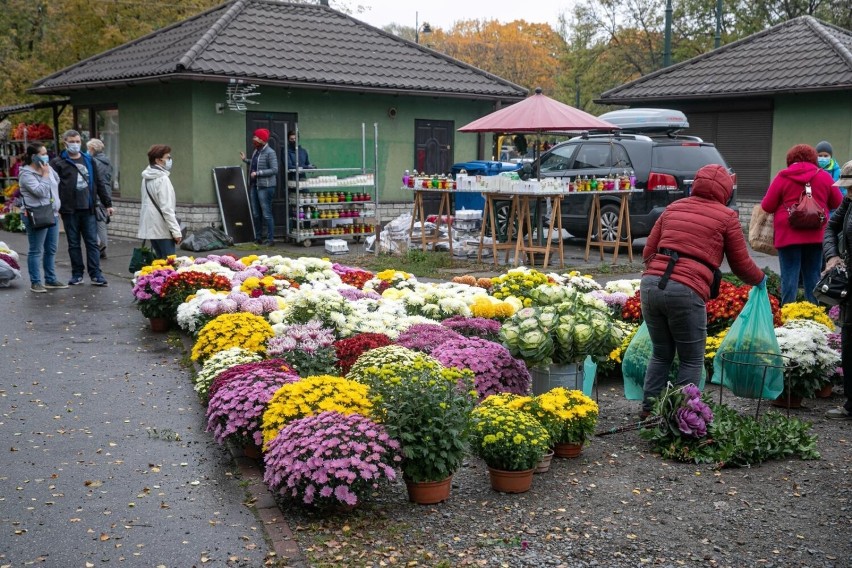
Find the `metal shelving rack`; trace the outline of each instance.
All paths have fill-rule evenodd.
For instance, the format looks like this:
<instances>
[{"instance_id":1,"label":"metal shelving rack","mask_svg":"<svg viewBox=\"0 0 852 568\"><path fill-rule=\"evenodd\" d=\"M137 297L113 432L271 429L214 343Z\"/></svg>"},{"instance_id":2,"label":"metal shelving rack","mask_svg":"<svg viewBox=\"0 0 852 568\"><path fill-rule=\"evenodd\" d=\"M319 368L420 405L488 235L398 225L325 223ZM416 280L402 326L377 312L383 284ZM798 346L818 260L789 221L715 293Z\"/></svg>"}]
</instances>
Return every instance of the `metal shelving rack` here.
<instances>
[{"instance_id":1,"label":"metal shelving rack","mask_svg":"<svg viewBox=\"0 0 852 568\"><path fill-rule=\"evenodd\" d=\"M378 231L379 225L378 177L377 173L378 155L378 124L374 122L374 145L373 168L367 168L367 148L366 123L361 123L362 161L361 167L302 169L298 163L294 169L295 179L289 180L290 169L285 157L285 173L287 177L286 206L287 216L286 239L309 248L315 239L352 239L356 242ZM344 200L320 202L321 195L342 194ZM328 176L326 180L317 181L300 180L302 175ZM369 200L355 200L352 196L352 191L359 191L356 195L367 195ZM297 156L300 147L298 123L295 128L297 149ZM313 217L313 212L319 216L332 214L330 218ZM345 200L346 193L352 200ZM347 216L341 216L345 211Z\"/></svg>"}]
</instances>

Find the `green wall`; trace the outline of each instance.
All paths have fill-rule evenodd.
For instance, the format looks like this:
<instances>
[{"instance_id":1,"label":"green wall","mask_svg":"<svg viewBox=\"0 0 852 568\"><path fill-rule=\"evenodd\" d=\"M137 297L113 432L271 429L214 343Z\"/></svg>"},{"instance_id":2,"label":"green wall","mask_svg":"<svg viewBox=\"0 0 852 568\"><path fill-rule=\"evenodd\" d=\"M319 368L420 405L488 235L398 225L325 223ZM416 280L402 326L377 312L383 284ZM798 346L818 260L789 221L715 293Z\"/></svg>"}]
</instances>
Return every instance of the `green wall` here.
<instances>
[{"instance_id":1,"label":"green wall","mask_svg":"<svg viewBox=\"0 0 852 568\"><path fill-rule=\"evenodd\" d=\"M152 143L165 143L172 147L175 159L171 177L179 203L216 204L212 173L213 167L239 165L239 150L245 150L246 115L226 109L222 114L217 113L216 104L225 102L226 84L178 82L72 94L72 104L93 104L114 103L118 105L120 129L122 197L137 198L140 191L139 174L147 164L146 151ZM493 103L479 100L312 91L261 86L255 99L261 104L248 106L251 112L288 112L297 114L302 145L309 151L312 162L323 168L362 166L361 124L366 122L367 140L367 166L371 169L374 161L373 122L378 123L380 200L385 201L408 201L411 195L400 188L403 171L414 167L414 119L452 120L456 129L492 111ZM453 162L466 161L477 158L478 135L454 132ZM395 118L389 116L389 108L396 108Z\"/></svg>"},{"instance_id":2,"label":"green wall","mask_svg":"<svg viewBox=\"0 0 852 568\"><path fill-rule=\"evenodd\" d=\"M801 143L815 145L822 140L830 141L834 150L834 157L841 165L852 158L852 91L793 95L779 95L774 98L773 139L771 169L772 176L786 167L786 153L793 145Z\"/></svg>"}]
</instances>

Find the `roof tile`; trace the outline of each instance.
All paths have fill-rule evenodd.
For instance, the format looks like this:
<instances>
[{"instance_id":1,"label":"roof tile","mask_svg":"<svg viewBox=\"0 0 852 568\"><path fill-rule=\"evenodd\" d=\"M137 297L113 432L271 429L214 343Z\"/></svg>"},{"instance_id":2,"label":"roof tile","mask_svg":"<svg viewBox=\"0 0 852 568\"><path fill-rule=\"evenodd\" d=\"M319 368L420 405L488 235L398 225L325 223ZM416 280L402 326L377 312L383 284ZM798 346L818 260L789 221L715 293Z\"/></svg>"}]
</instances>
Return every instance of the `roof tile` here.
<instances>
[{"instance_id":1,"label":"roof tile","mask_svg":"<svg viewBox=\"0 0 852 568\"><path fill-rule=\"evenodd\" d=\"M802 16L678 64L657 71L603 93L597 102L630 104L650 100L697 97L710 98L744 94L852 88L852 33L808 16ZM818 65L814 62L814 52L820 52L820 61Z\"/></svg>"},{"instance_id":2,"label":"roof tile","mask_svg":"<svg viewBox=\"0 0 852 568\"><path fill-rule=\"evenodd\" d=\"M219 76L287 83L305 83L310 86L345 87L386 90L412 89L425 92L461 94L494 98L522 98L527 92L521 87L446 56L389 34L324 6L288 3L277 0L233 0L226 4L83 61L36 82L33 92L55 93L109 81L141 80L178 73L202 76Z\"/></svg>"}]
</instances>

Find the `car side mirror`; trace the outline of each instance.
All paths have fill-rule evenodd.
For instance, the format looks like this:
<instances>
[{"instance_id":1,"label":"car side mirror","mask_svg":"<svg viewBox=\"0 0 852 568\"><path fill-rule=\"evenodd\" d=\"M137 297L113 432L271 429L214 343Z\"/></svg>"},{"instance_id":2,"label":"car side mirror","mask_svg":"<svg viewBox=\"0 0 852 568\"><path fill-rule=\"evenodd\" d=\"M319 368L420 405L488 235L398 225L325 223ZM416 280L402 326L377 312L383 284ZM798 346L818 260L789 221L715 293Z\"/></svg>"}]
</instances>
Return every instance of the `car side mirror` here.
<instances>
[{"instance_id":1,"label":"car side mirror","mask_svg":"<svg viewBox=\"0 0 852 568\"><path fill-rule=\"evenodd\" d=\"M525 162L522 167L519 171L519 176L522 180L526 181L531 177L532 171L532 166L530 162Z\"/></svg>"}]
</instances>

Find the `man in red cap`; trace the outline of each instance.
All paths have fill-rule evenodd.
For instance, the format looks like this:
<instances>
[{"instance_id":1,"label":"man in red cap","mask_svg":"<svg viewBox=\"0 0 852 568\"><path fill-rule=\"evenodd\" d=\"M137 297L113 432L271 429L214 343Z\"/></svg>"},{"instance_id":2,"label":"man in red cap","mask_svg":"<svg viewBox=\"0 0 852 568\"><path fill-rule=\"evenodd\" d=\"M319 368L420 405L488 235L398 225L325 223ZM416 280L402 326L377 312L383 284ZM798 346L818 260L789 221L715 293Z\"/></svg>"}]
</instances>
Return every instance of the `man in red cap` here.
<instances>
[{"instance_id":1,"label":"man in red cap","mask_svg":"<svg viewBox=\"0 0 852 568\"><path fill-rule=\"evenodd\" d=\"M278 169L278 160L275 152L268 144L270 130L263 128L257 128L253 134L253 142L254 150L250 159L246 157L245 152L240 152L240 159L249 165L249 194L254 227L255 243L259 245L264 243L262 228L262 221L266 226L265 244L271 247L274 243L273 197L275 192Z\"/></svg>"}]
</instances>

